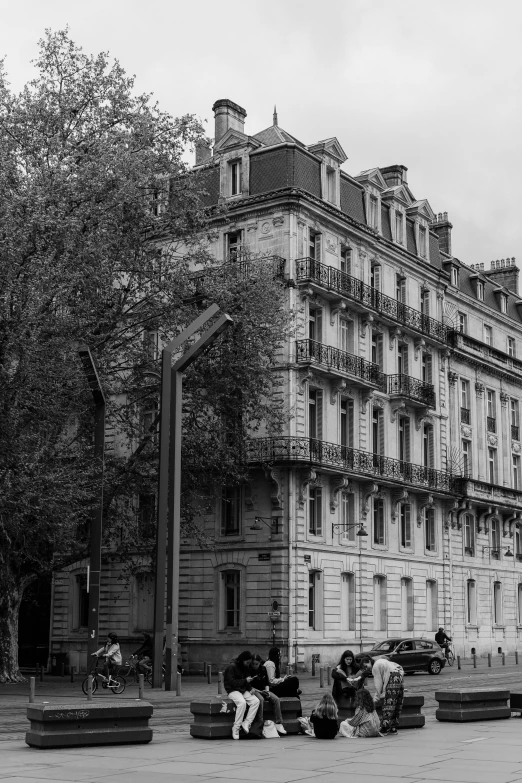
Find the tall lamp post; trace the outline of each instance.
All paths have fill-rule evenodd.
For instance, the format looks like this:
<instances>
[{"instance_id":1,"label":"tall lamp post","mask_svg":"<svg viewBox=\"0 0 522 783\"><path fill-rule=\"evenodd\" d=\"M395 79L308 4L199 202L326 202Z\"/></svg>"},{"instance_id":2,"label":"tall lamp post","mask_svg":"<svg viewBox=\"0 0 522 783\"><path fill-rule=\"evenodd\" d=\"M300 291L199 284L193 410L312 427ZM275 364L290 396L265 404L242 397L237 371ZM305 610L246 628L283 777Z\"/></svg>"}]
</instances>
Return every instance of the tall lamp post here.
<instances>
[{"instance_id":1,"label":"tall lamp post","mask_svg":"<svg viewBox=\"0 0 522 783\"><path fill-rule=\"evenodd\" d=\"M219 312L219 307L213 304L183 332L166 346L162 353L162 387L160 409L160 456L157 527L156 578L154 622L154 644L153 687L160 688L162 679L163 638L165 595L165 564L167 566L166 668L165 679L165 690L175 689L178 658L179 595L180 511L181 481L182 395L183 374L194 360L227 328L234 322L227 314L222 314L172 367L172 353ZM168 558L166 549L168 539Z\"/></svg>"},{"instance_id":2,"label":"tall lamp post","mask_svg":"<svg viewBox=\"0 0 522 783\"><path fill-rule=\"evenodd\" d=\"M100 381L90 349L82 345L78 350L85 374L89 384L95 405L95 433L94 456L98 466L98 475L100 484L98 501L93 510L90 531L90 563L87 587L89 599L88 604L88 659L98 648L99 624L100 589L101 558L103 515L104 446L105 440L105 399Z\"/></svg>"}]
</instances>

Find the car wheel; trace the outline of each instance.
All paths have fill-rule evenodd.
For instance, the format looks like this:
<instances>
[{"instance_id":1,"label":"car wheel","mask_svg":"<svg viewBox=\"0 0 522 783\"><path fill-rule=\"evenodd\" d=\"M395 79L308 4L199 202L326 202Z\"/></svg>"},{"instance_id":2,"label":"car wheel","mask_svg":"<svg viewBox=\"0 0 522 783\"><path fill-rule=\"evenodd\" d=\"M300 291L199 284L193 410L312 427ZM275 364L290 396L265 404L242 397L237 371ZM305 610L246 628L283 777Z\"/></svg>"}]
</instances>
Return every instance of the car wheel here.
<instances>
[{"instance_id":1,"label":"car wheel","mask_svg":"<svg viewBox=\"0 0 522 783\"><path fill-rule=\"evenodd\" d=\"M428 672L432 675L439 675L442 669L442 665L441 663L438 659L434 658L430 662L428 666Z\"/></svg>"}]
</instances>

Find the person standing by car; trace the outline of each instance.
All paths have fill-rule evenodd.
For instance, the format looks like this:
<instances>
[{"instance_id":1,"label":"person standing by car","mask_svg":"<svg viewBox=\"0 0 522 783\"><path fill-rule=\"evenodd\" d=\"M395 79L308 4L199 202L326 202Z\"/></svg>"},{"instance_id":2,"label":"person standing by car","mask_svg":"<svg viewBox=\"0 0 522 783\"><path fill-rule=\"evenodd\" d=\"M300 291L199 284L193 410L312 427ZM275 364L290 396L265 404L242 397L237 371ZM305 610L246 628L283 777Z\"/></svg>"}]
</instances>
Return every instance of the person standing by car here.
<instances>
[{"instance_id":1,"label":"person standing by car","mask_svg":"<svg viewBox=\"0 0 522 783\"><path fill-rule=\"evenodd\" d=\"M365 657L361 662L361 666L373 674L375 689L374 702L382 701L381 733L397 734L397 729L404 699L404 672L401 666L383 657L374 661L369 657Z\"/></svg>"},{"instance_id":2,"label":"person standing by car","mask_svg":"<svg viewBox=\"0 0 522 783\"><path fill-rule=\"evenodd\" d=\"M449 645L449 641L450 643L453 639L447 635L443 627L439 627L439 629L435 636L435 640L444 651L445 656L448 660Z\"/></svg>"}]
</instances>

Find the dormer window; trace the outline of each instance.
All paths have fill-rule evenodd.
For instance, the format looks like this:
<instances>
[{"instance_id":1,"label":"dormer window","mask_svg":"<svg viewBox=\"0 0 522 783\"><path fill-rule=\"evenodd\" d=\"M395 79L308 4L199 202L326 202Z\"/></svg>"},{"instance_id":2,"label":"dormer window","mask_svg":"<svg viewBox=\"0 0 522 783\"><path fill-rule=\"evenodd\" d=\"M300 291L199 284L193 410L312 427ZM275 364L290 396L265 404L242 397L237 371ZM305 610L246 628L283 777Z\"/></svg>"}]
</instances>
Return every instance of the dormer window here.
<instances>
[{"instance_id":1,"label":"dormer window","mask_svg":"<svg viewBox=\"0 0 522 783\"><path fill-rule=\"evenodd\" d=\"M326 172L327 196L327 200L331 203L335 204L337 201L337 190L336 185L337 173L335 169L328 167Z\"/></svg>"},{"instance_id":2,"label":"dormer window","mask_svg":"<svg viewBox=\"0 0 522 783\"><path fill-rule=\"evenodd\" d=\"M427 232L425 226L419 226L419 255L423 258L427 258Z\"/></svg>"},{"instance_id":3,"label":"dormer window","mask_svg":"<svg viewBox=\"0 0 522 783\"><path fill-rule=\"evenodd\" d=\"M477 295L477 299L480 301L484 301L485 286L483 281L478 280L477 283L477 289L476 287Z\"/></svg>"},{"instance_id":4,"label":"dormer window","mask_svg":"<svg viewBox=\"0 0 522 783\"><path fill-rule=\"evenodd\" d=\"M453 286L458 287L459 283L459 268L452 265L451 270L451 282Z\"/></svg>"},{"instance_id":5,"label":"dormer window","mask_svg":"<svg viewBox=\"0 0 522 783\"><path fill-rule=\"evenodd\" d=\"M379 204L378 199L375 195L370 195L369 202L369 223L371 227L377 230L379 225L378 216L378 206Z\"/></svg>"},{"instance_id":6,"label":"dormer window","mask_svg":"<svg viewBox=\"0 0 522 783\"><path fill-rule=\"evenodd\" d=\"M395 215L395 239L397 243L403 244L403 228L404 222L402 213L396 210Z\"/></svg>"},{"instance_id":7,"label":"dormer window","mask_svg":"<svg viewBox=\"0 0 522 783\"><path fill-rule=\"evenodd\" d=\"M242 165L241 160L235 160L229 163L229 174L230 194L231 196L240 195L242 191Z\"/></svg>"},{"instance_id":8,"label":"dormer window","mask_svg":"<svg viewBox=\"0 0 522 783\"><path fill-rule=\"evenodd\" d=\"M500 309L501 313L507 313L507 308L508 298L506 294L501 294L500 297Z\"/></svg>"}]
</instances>

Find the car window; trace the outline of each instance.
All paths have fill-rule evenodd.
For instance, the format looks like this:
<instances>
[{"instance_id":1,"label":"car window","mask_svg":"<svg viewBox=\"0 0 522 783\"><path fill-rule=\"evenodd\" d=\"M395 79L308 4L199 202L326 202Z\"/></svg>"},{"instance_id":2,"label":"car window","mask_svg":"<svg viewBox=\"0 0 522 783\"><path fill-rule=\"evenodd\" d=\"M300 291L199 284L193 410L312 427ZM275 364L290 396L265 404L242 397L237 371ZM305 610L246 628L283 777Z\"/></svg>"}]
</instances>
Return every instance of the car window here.
<instances>
[{"instance_id":1,"label":"car window","mask_svg":"<svg viewBox=\"0 0 522 783\"><path fill-rule=\"evenodd\" d=\"M400 641L400 639L391 639L384 641L372 648L372 651L388 652L394 649Z\"/></svg>"},{"instance_id":2,"label":"car window","mask_svg":"<svg viewBox=\"0 0 522 783\"><path fill-rule=\"evenodd\" d=\"M412 641L407 641L403 643L402 643L398 649L397 651L399 652L412 651L414 650L414 642Z\"/></svg>"},{"instance_id":3,"label":"car window","mask_svg":"<svg viewBox=\"0 0 522 783\"><path fill-rule=\"evenodd\" d=\"M432 642L424 640L417 640L416 642L416 646L418 649L422 649L424 650L429 649L433 649L434 648L434 644Z\"/></svg>"}]
</instances>

